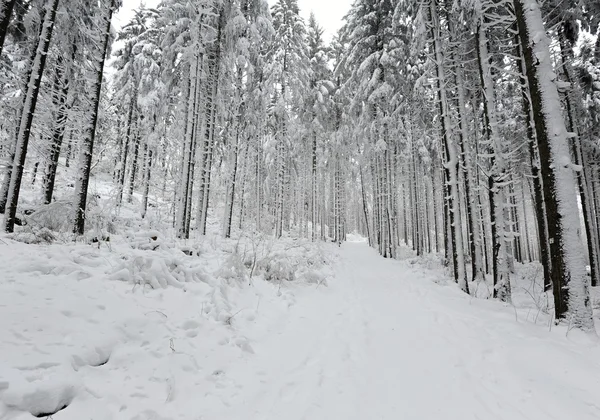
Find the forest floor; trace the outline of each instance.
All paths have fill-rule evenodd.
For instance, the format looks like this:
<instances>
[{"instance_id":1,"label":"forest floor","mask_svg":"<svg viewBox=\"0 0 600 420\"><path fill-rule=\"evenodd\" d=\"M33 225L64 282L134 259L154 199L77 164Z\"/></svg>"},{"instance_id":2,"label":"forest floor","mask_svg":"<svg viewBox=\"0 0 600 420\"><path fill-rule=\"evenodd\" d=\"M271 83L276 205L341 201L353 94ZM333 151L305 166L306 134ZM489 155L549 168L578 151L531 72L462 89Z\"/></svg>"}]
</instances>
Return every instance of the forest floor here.
<instances>
[{"instance_id":1,"label":"forest floor","mask_svg":"<svg viewBox=\"0 0 600 420\"><path fill-rule=\"evenodd\" d=\"M163 244L164 251L143 249L155 239L138 239L94 247L82 244L27 245L5 238L0 260L5 276L0 284L0 419L20 420L51 416L53 420L117 419L148 420L315 420L322 419L485 420L600 419L600 346L598 338L547 322L547 316L528 309L466 296L456 286L414 260L395 261L383 259L363 241L349 242L337 248L329 244L316 245L287 239L271 246L263 254L252 278L240 273L258 259L247 256L239 242L205 243L193 249L195 257ZM295 272L294 282L281 280L292 267ZM169 287L150 284L169 277Z\"/></svg>"}]
</instances>

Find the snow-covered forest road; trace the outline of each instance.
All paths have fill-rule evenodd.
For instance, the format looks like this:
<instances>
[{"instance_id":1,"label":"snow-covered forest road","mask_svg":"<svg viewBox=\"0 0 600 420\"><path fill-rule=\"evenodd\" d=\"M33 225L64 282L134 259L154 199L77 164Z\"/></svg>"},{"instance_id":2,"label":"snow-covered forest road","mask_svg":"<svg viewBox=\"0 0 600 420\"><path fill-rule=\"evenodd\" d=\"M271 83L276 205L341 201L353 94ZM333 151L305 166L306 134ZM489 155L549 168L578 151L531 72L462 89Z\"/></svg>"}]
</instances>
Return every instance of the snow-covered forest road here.
<instances>
[{"instance_id":1,"label":"snow-covered forest road","mask_svg":"<svg viewBox=\"0 0 600 420\"><path fill-rule=\"evenodd\" d=\"M207 419L342 419L465 420L470 419L539 420L574 418L579 420L600 418L600 352L597 345L588 343L585 337L570 337L571 341L530 323L516 323L512 309L500 310L497 302L472 300L453 287L439 286L397 261L385 260L363 243L343 244L336 279L327 290L312 294L292 307L289 319L283 319L267 340L255 346L256 356L251 360L239 360L227 373L233 387L223 392L231 396L230 405Z\"/></svg>"},{"instance_id":2,"label":"snow-covered forest road","mask_svg":"<svg viewBox=\"0 0 600 420\"><path fill-rule=\"evenodd\" d=\"M0 264L8 270L0 289L0 420L30 420L50 414L53 420L449 420L596 420L600 418L600 346L596 337L562 326L549 328L545 320L499 302L470 297L413 258L403 261L384 259L364 242L349 242L337 249L327 244L306 246L307 256L340 254L318 270L327 274L327 282L242 280L227 275L227 252L203 247L202 256L176 260L204 267L199 282L180 283L180 287L143 287L124 280L118 261L130 261L128 254L78 245L55 245L35 248L15 242L12 253L0 254ZM181 251L130 251L139 258L144 255L157 261ZM131 267L136 273L151 274L154 266L144 263ZM279 256L304 249L296 244Z\"/></svg>"}]
</instances>

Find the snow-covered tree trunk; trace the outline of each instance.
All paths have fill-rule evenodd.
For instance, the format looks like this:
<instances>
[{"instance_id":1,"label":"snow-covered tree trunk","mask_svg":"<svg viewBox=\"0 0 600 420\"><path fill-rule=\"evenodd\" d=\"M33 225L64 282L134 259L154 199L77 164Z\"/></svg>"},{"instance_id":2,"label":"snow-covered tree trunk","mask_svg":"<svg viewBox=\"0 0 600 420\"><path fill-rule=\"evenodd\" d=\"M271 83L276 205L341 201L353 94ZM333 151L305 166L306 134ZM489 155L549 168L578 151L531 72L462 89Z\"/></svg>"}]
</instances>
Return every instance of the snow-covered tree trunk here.
<instances>
[{"instance_id":1,"label":"snow-covered tree trunk","mask_svg":"<svg viewBox=\"0 0 600 420\"><path fill-rule=\"evenodd\" d=\"M526 256L527 262L531 263L533 261L532 242L530 235L528 217L527 213L526 198L525 192L526 180L522 179L520 187L521 195L520 199L522 207L523 223L523 229L525 237L525 242Z\"/></svg>"},{"instance_id":2,"label":"snow-covered tree trunk","mask_svg":"<svg viewBox=\"0 0 600 420\"><path fill-rule=\"evenodd\" d=\"M535 213L540 259L542 264L544 279L544 287L547 291L552 288L551 271L552 262L550 258L550 248L548 238L548 231L546 211L543 194L543 190L535 126L527 77L527 70L524 59L520 36L517 35L515 41L516 48L517 66L522 75L520 78L522 107L524 114L528 141L529 161L531 169L531 174L533 186L533 198Z\"/></svg>"},{"instance_id":3,"label":"snow-covered tree trunk","mask_svg":"<svg viewBox=\"0 0 600 420\"><path fill-rule=\"evenodd\" d=\"M440 112L442 140L442 144L446 155L444 162L448 192L448 199L449 227L454 267L454 278L464 292L469 293L468 283L466 277L462 235L463 231L458 188L458 155L455 147L450 138L452 131L448 109L448 101L446 93L446 72L439 32L439 19L437 13L436 0L431 0L429 4L429 12L436 72L436 83L437 99Z\"/></svg>"},{"instance_id":4,"label":"snow-covered tree trunk","mask_svg":"<svg viewBox=\"0 0 600 420\"><path fill-rule=\"evenodd\" d=\"M122 153L120 157L120 164L118 178L118 189L117 204L120 205L122 201L123 193L124 189L126 168L129 149L131 141L130 140L132 135L133 115L135 106L133 102L137 99L132 98L130 102L128 114L127 119L127 127L124 141L122 149Z\"/></svg>"},{"instance_id":5,"label":"snow-covered tree trunk","mask_svg":"<svg viewBox=\"0 0 600 420\"><path fill-rule=\"evenodd\" d=\"M241 172L240 200L240 204L238 222L238 227L241 231L244 225L246 209L246 202L245 198L246 194L246 186L251 174L250 170L250 153L252 142L249 136L247 143L245 144L245 148L243 160L243 166Z\"/></svg>"},{"instance_id":6,"label":"snow-covered tree trunk","mask_svg":"<svg viewBox=\"0 0 600 420\"><path fill-rule=\"evenodd\" d=\"M365 189L365 183L363 170L362 165L359 161L359 167L361 195L362 207L364 218L366 232L368 240L369 246L373 246L373 240L370 227L370 221L368 207L367 197Z\"/></svg>"},{"instance_id":7,"label":"snow-covered tree trunk","mask_svg":"<svg viewBox=\"0 0 600 420\"><path fill-rule=\"evenodd\" d=\"M55 74L53 100L54 104L57 108L54 123L52 130L52 141L43 183L44 201L47 205L51 202L53 193L59 157L66 129L68 110L67 100L69 89L69 84L70 74L68 74L71 64L75 58L76 45L73 42L71 60L69 64L65 63L63 56L59 55L56 65Z\"/></svg>"},{"instance_id":8,"label":"snow-covered tree trunk","mask_svg":"<svg viewBox=\"0 0 600 420\"><path fill-rule=\"evenodd\" d=\"M35 57L32 63L31 71L29 75L24 104L18 131L14 158L11 170L11 177L8 192L5 213L4 228L6 232L13 232L24 166L31 132L31 127L36 108L38 96L50 43L53 32L59 0L50 0L47 5L40 34L40 39L36 51Z\"/></svg>"},{"instance_id":9,"label":"snow-covered tree trunk","mask_svg":"<svg viewBox=\"0 0 600 420\"><path fill-rule=\"evenodd\" d=\"M139 128L133 140L133 152L130 171L129 176L128 194L127 199L128 203L132 203L135 186L136 177L138 174L139 157L139 153L141 137L141 129ZM142 121L142 116L140 115L138 120L138 124L141 125Z\"/></svg>"},{"instance_id":10,"label":"snow-covered tree trunk","mask_svg":"<svg viewBox=\"0 0 600 420\"><path fill-rule=\"evenodd\" d=\"M200 61L199 55L195 53L188 67L188 71L187 96L185 104L186 108L185 117L185 127L182 156L180 185L179 186L179 199L176 217L176 222L177 236L180 238L189 238L189 230L187 229L188 211L189 207L188 203L191 195L189 190L192 159L194 144L193 140L195 128L197 121L195 121L199 87Z\"/></svg>"},{"instance_id":11,"label":"snow-covered tree trunk","mask_svg":"<svg viewBox=\"0 0 600 420\"><path fill-rule=\"evenodd\" d=\"M462 185L464 185L464 193L465 197L464 204L466 215L468 240L471 263L471 276L472 282L481 277L480 256L477 247L476 239L479 234L476 223L474 223L472 204L471 181L470 162L468 158L466 150L469 137L467 125L467 117L465 91L463 63L458 60L457 56L460 52L458 42L459 37L457 33L455 20L456 16L452 12L452 4L446 0L445 8L446 10L446 23L448 28L449 42L449 57L452 64L452 73L456 90L455 99L455 103L458 121L458 148L462 179Z\"/></svg>"},{"instance_id":12,"label":"snow-covered tree trunk","mask_svg":"<svg viewBox=\"0 0 600 420\"><path fill-rule=\"evenodd\" d=\"M147 212L149 191L150 186L151 168L152 163L153 153L152 149L149 149L146 158L145 173L146 171L143 190L142 202L141 215L142 219L145 218Z\"/></svg>"},{"instance_id":13,"label":"snow-covered tree trunk","mask_svg":"<svg viewBox=\"0 0 600 420\"><path fill-rule=\"evenodd\" d=\"M233 145L232 162L233 167L232 168L231 179L229 187L229 195L227 198L227 204L224 234L225 238L229 238L231 235L231 230L233 222L233 211L235 199L236 188L238 180L238 160L240 137L241 114L239 116L240 120L237 121L236 126L235 144Z\"/></svg>"},{"instance_id":14,"label":"snow-covered tree trunk","mask_svg":"<svg viewBox=\"0 0 600 420\"><path fill-rule=\"evenodd\" d=\"M316 130L313 129L311 135L312 139L311 150L311 238L314 242L317 238L316 225L317 227L317 209L318 205L317 186L317 135Z\"/></svg>"},{"instance_id":15,"label":"snow-covered tree trunk","mask_svg":"<svg viewBox=\"0 0 600 420\"><path fill-rule=\"evenodd\" d=\"M586 175L587 165L584 165L583 159L581 134L578 126L577 115L577 104L583 103L576 86L571 65L573 58L572 50L566 37L563 28L559 32L559 42L561 53L563 75L569 85L568 90L564 96L567 115L568 129L572 136L571 142L572 154L575 165L581 167L576 172L586 235L591 278L591 285L596 287L600 273L600 262L596 245L598 241L598 232L595 223L594 207L589 192L588 183Z\"/></svg>"},{"instance_id":16,"label":"snow-covered tree trunk","mask_svg":"<svg viewBox=\"0 0 600 420\"><path fill-rule=\"evenodd\" d=\"M475 210L473 209L474 203L471 184L472 180L471 169L471 162L468 155L467 148L467 144L468 133L466 119L466 103L464 89L464 77L462 68L459 62L455 70L458 95L459 125L460 134L459 139L459 143L460 161L462 168L463 181L465 189L465 205L468 233L468 241L470 249L471 259L472 281L482 278L481 257L480 251L477 242L480 235L478 225L474 219Z\"/></svg>"},{"instance_id":17,"label":"snow-covered tree trunk","mask_svg":"<svg viewBox=\"0 0 600 420\"><path fill-rule=\"evenodd\" d=\"M260 231L262 226L263 197L262 190L263 192L263 185L262 180L263 176L262 159L262 136L256 136L256 145L255 168L255 201L256 209L255 207L256 214L255 218L256 228L257 231Z\"/></svg>"},{"instance_id":18,"label":"snow-covered tree trunk","mask_svg":"<svg viewBox=\"0 0 600 420\"><path fill-rule=\"evenodd\" d=\"M14 160L16 148L16 142L12 141L9 145L8 157L7 160L8 164L3 178L2 184L0 188L0 213L5 213L6 206L7 202L11 176Z\"/></svg>"},{"instance_id":19,"label":"snow-covered tree trunk","mask_svg":"<svg viewBox=\"0 0 600 420\"><path fill-rule=\"evenodd\" d=\"M88 189L91 167L92 156L97 127L99 109L102 87L104 65L109 46L111 21L113 13L116 7L115 0L109 0L104 18L104 25L99 27L104 31L101 34L102 43L100 48L96 51L95 78L92 88L92 96L91 101L92 107L88 122L81 147L77 180L75 188L75 216L73 232L79 235L83 235L85 228L85 217Z\"/></svg>"},{"instance_id":20,"label":"snow-covered tree trunk","mask_svg":"<svg viewBox=\"0 0 600 420\"><path fill-rule=\"evenodd\" d=\"M285 147L284 140L287 133L285 126L286 122L282 121L280 116L279 121L279 129L277 134L276 143L276 184L277 192L276 192L275 215L275 238L281 238L283 231L284 205L285 183L285 171L286 167L285 162Z\"/></svg>"},{"instance_id":21,"label":"snow-covered tree trunk","mask_svg":"<svg viewBox=\"0 0 600 420\"><path fill-rule=\"evenodd\" d=\"M13 10L16 0L0 0L0 56L2 55L3 47L5 39L8 29Z\"/></svg>"},{"instance_id":22,"label":"snow-covered tree trunk","mask_svg":"<svg viewBox=\"0 0 600 420\"><path fill-rule=\"evenodd\" d=\"M488 177L488 193L490 209L492 236L492 258L494 291L493 296L503 301L510 301L511 297L510 290L510 275L507 258L506 227L504 191L505 173L504 150L497 131L498 124L496 112L495 96L487 44L486 28L484 22L479 22L476 33L477 39L476 43L480 78L484 102L484 131L492 149L491 160L491 172Z\"/></svg>"},{"instance_id":23,"label":"snow-covered tree trunk","mask_svg":"<svg viewBox=\"0 0 600 420\"><path fill-rule=\"evenodd\" d=\"M223 33L222 29L223 21L223 10L221 9L216 17L217 21L217 32L215 40L208 57L207 67L208 71L207 78L207 92L205 106L205 120L204 124L205 128L201 172L201 176L200 195L198 203L200 214L197 227L201 234L205 236L209 205L211 182L213 154L216 127L217 107L217 97L219 90L219 84L221 73L221 45Z\"/></svg>"},{"instance_id":24,"label":"snow-covered tree trunk","mask_svg":"<svg viewBox=\"0 0 600 420\"><path fill-rule=\"evenodd\" d=\"M577 187L568 145L568 135L561 111L559 94L555 84L556 78L552 65L549 40L546 33L539 5L536 0L514 0L514 6L525 64L540 156L552 260L552 274L555 309L555 315L558 320L567 318L571 326L593 332L594 325L588 283L583 258L584 252L578 236L579 221L576 196Z\"/></svg>"}]
</instances>

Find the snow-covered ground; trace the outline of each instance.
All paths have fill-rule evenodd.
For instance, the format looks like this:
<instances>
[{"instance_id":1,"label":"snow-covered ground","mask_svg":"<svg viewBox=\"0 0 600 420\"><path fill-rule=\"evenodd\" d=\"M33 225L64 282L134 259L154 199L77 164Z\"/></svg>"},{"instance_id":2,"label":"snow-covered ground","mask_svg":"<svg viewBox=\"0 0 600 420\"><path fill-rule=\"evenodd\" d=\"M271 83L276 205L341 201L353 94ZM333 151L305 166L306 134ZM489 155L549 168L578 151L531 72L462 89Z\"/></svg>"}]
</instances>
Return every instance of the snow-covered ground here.
<instances>
[{"instance_id":1,"label":"snow-covered ground","mask_svg":"<svg viewBox=\"0 0 600 420\"><path fill-rule=\"evenodd\" d=\"M316 420L320 419L485 420L600 419L600 345L595 337L533 321L511 306L466 296L451 282L440 282L435 273L408 262L385 260L361 241L345 243L339 250L326 244L312 250L312 245L288 240L269 250L268 264L256 269L253 279L235 272L254 265L234 241L214 247L204 244L190 257L176 250L157 252L115 244L94 249L88 245L28 245L10 242L0 245L0 265L4 270L0 291L0 419L21 420L52 414L52 420L114 419L157 420ZM143 286L144 279L161 277L146 270L147 265L173 274L173 285L164 288ZM283 281L287 267L295 267L295 281ZM298 264L280 263L286 254ZM152 262L152 252L166 264Z\"/></svg>"}]
</instances>

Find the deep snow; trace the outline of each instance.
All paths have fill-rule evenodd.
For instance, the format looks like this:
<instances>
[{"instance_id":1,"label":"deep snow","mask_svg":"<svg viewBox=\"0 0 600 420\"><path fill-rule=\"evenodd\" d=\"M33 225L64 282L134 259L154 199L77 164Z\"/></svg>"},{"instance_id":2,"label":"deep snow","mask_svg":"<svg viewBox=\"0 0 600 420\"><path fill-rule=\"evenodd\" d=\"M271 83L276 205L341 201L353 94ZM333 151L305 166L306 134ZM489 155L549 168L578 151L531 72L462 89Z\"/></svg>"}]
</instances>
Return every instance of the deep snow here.
<instances>
[{"instance_id":1,"label":"deep snow","mask_svg":"<svg viewBox=\"0 0 600 420\"><path fill-rule=\"evenodd\" d=\"M333 278L324 283L254 281L251 286L245 282L211 281L153 290L102 276L105 259L82 245L62 248L63 260L47 248L10 243L17 252L0 254L0 263L9 268L0 285L0 418L23 420L69 405L52 416L54 420L111 419L294 420L299 419L505 420L600 419L600 346L596 338L562 327L548 328L523 318L510 306L466 296L453 283L433 282L431 273L401 261L385 260L363 242L343 243L333 267ZM215 306L215 290L220 290L227 318L204 306Z\"/></svg>"}]
</instances>

